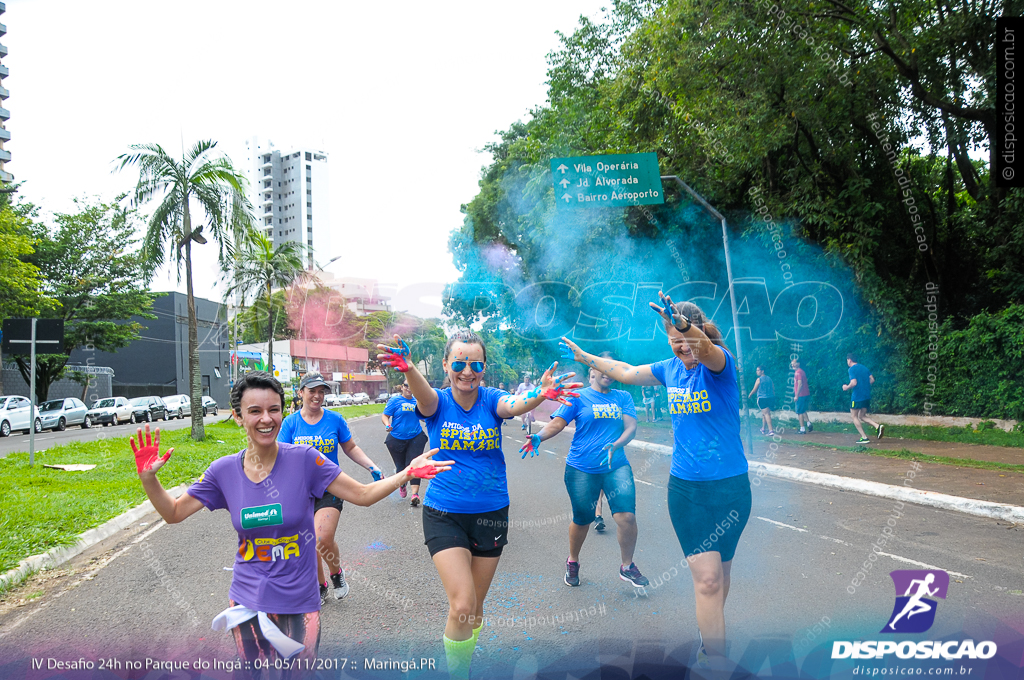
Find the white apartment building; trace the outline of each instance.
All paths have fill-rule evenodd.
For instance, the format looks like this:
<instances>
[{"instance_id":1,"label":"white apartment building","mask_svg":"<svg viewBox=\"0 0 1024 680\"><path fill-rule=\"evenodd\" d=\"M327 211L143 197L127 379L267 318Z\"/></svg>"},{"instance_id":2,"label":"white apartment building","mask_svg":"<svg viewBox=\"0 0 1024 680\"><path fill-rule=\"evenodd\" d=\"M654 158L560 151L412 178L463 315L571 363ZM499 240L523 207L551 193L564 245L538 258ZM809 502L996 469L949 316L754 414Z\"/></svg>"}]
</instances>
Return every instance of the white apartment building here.
<instances>
[{"instance_id":1,"label":"white apartment building","mask_svg":"<svg viewBox=\"0 0 1024 680\"><path fill-rule=\"evenodd\" d=\"M300 243L305 251L306 268L314 268L314 257L329 257L331 252L327 156L325 152L301 147L283 153L270 142L254 137L246 140L249 187L249 198L254 210L255 220L276 247L286 241Z\"/></svg>"}]
</instances>

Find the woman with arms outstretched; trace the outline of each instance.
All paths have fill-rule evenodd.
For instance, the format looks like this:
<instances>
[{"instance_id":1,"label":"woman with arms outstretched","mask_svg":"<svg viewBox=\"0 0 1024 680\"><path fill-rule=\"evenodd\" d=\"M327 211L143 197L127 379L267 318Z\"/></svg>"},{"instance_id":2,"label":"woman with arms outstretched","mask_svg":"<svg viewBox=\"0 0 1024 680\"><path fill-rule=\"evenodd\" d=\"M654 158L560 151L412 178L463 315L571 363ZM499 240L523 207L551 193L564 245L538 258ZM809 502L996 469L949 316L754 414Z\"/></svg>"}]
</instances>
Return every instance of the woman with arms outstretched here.
<instances>
[{"instance_id":1,"label":"woman with arms outstretched","mask_svg":"<svg viewBox=\"0 0 1024 680\"><path fill-rule=\"evenodd\" d=\"M243 450L214 461L195 484L175 500L162 486L156 474L169 459L173 450L159 455L159 428L152 439L148 430L138 429L138 443L130 439L142 485L151 503L168 524L180 523L206 506L209 510L228 509L238 538L228 607L213 620L214 630L232 630L244 671L259 678L261 669L292 658L282 678L312 676L320 635L320 598L316 584L314 502L326 492L360 506L372 505L415 476L428 478L449 468L449 463L429 460L437 451L428 452L396 476L364 485L355 481L313 447L276 441L286 402L281 384L267 372L255 371L240 378L232 389L231 402L236 422L246 430L247 444Z\"/></svg>"},{"instance_id":2,"label":"woman with arms outstretched","mask_svg":"<svg viewBox=\"0 0 1024 680\"><path fill-rule=\"evenodd\" d=\"M724 345L720 332L694 303L673 304L670 298L659 293L663 305L650 305L662 317L673 357L658 363L636 366L587 353L564 337L563 344L574 359L623 383L637 385L664 385L667 389L674 440L668 495L670 519L690 567L696 598L696 614L701 640L697 661L702 666L725 655L725 628L724 605L729 592L732 561L752 505L747 463L740 438L739 389L735 359Z\"/></svg>"},{"instance_id":3,"label":"woman with arms outstretched","mask_svg":"<svg viewBox=\"0 0 1024 680\"><path fill-rule=\"evenodd\" d=\"M483 624L483 606L508 535L509 499L501 432L503 420L528 413L547 398L565 403L578 383L563 384L573 373L554 377L557 361L544 374L540 384L524 394L514 396L494 388L481 386L486 368L486 349L479 335L463 331L452 335L444 348L443 365L450 386L443 390L433 389L409 359L409 347L396 335L399 348L379 345L381 362L404 373L417 404L417 414L425 419L431 447L443 451L443 457L452 459L452 472L434 479L423 498L423 526L425 540L450 604L443 640L450 677L467 679L473 651Z\"/></svg>"}]
</instances>

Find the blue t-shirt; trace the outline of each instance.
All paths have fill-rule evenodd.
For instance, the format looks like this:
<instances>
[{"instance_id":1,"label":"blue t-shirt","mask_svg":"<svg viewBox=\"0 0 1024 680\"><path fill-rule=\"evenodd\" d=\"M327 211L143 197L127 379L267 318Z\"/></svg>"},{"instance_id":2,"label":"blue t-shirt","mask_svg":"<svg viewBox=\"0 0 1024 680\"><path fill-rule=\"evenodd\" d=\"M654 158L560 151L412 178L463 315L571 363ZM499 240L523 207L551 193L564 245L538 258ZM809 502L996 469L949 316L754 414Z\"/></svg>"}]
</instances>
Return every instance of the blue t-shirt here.
<instances>
[{"instance_id":1,"label":"blue t-shirt","mask_svg":"<svg viewBox=\"0 0 1024 680\"><path fill-rule=\"evenodd\" d=\"M855 402L869 400L871 395L870 370L862 364L856 363L849 368L849 377L851 380L856 379L857 383L852 389L851 399Z\"/></svg>"},{"instance_id":2,"label":"blue t-shirt","mask_svg":"<svg viewBox=\"0 0 1024 680\"><path fill-rule=\"evenodd\" d=\"M341 445L352 438L348 425L344 418L336 412L324 409L321 419L314 425L309 424L301 417L301 411L292 414L284 419L277 440L294 444L310 446L318 450L333 463L339 464L338 452Z\"/></svg>"},{"instance_id":3,"label":"blue t-shirt","mask_svg":"<svg viewBox=\"0 0 1024 680\"><path fill-rule=\"evenodd\" d=\"M433 460L454 460L451 470L437 475L429 484L422 503L439 511L455 513L482 513L500 509L509 505L505 462L501 445L501 419L496 412L499 399L509 393L490 387L479 387L476 401L470 410L466 411L455 402L450 388L435 391L438 397L437 411L427 418L417 408L416 415L425 419L431 449L439 449Z\"/></svg>"},{"instance_id":4,"label":"blue t-shirt","mask_svg":"<svg viewBox=\"0 0 1024 680\"><path fill-rule=\"evenodd\" d=\"M759 382L758 385L757 398L774 398L775 394L773 382L767 375L762 375L758 377Z\"/></svg>"},{"instance_id":5,"label":"blue t-shirt","mask_svg":"<svg viewBox=\"0 0 1024 680\"><path fill-rule=\"evenodd\" d=\"M612 390L606 395L590 387L580 391L578 398L570 398L571 405L560 405L550 418L560 417L568 423L576 420L576 427L566 462L570 466L585 473L596 474L605 473L629 464L623 450L619 449L614 452L610 467L606 453L602 450L604 446L617 440L624 431L623 414L636 418L635 408L631 395L623 390Z\"/></svg>"},{"instance_id":6,"label":"blue t-shirt","mask_svg":"<svg viewBox=\"0 0 1024 680\"><path fill-rule=\"evenodd\" d=\"M748 467L740 437L739 394L735 360L728 351L724 350L727 364L717 375L701 363L689 371L678 357L649 365L652 373L667 389L674 436L673 456L670 475L689 481L714 481L747 473Z\"/></svg>"},{"instance_id":7,"label":"blue t-shirt","mask_svg":"<svg viewBox=\"0 0 1024 680\"><path fill-rule=\"evenodd\" d=\"M400 396L389 399L384 411L384 415L391 417L391 434L395 439L406 440L413 439L422 432L419 417L416 412L416 400L412 398L407 399Z\"/></svg>"}]
</instances>

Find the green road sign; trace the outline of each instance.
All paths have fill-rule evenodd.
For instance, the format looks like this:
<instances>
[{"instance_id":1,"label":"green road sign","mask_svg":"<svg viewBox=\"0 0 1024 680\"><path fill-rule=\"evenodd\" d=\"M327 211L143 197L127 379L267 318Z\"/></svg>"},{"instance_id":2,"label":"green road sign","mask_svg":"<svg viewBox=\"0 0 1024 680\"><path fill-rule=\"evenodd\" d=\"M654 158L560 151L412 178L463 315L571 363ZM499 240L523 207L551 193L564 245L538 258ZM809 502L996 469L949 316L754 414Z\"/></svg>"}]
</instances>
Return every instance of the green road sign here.
<instances>
[{"instance_id":1,"label":"green road sign","mask_svg":"<svg viewBox=\"0 0 1024 680\"><path fill-rule=\"evenodd\" d=\"M641 153L561 158L551 159L551 167L554 183L556 202L560 207L599 206L621 207L646 204L662 204L664 200L659 168L656 153Z\"/></svg>"}]
</instances>

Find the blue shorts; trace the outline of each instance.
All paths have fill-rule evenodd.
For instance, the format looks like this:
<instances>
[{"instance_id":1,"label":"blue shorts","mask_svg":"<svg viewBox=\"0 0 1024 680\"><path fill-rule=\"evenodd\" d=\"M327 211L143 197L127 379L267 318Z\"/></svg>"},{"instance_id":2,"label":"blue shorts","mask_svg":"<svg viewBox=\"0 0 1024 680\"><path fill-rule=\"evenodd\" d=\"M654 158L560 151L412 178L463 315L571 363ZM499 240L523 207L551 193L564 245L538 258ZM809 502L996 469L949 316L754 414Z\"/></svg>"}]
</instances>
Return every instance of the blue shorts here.
<instances>
[{"instance_id":1,"label":"blue shorts","mask_svg":"<svg viewBox=\"0 0 1024 680\"><path fill-rule=\"evenodd\" d=\"M855 401L851 402L851 410L855 410L862 409L869 410L870 404L870 399L860 401Z\"/></svg>"},{"instance_id":2,"label":"blue shorts","mask_svg":"<svg viewBox=\"0 0 1024 680\"><path fill-rule=\"evenodd\" d=\"M795 413L799 415L807 412L809 403L809 395L807 396L797 397L795 403Z\"/></svg>"},{"instance_id":3,"label":"blue shorts","mask_svg":"<svg viewBox=\"0 0 1024 680\"><path fill-rule=\"evenodd\" d=\"M627 464L606 473L591 474L567 465L565 470L564 479L573 509L573 523L584 527L595 520L595 510L601 491L604 491L611 514L622 513L635 513L635 485L631 466Z\"/></svg>"},{"instance_id":4,"label":"blue shorts","mask_svg":"<svg viewBox=\"0 0 1024 680\"><path fill-rule=\"evenodd\" d=\"M670 476L668 488L668 506L670 518L685 557L700 553L718 551L724 563L733 559L739 539L750 516L752 499L749 479L747 473L724 479L712 481L690 481Z\"/></svg>"}]
</instances>

